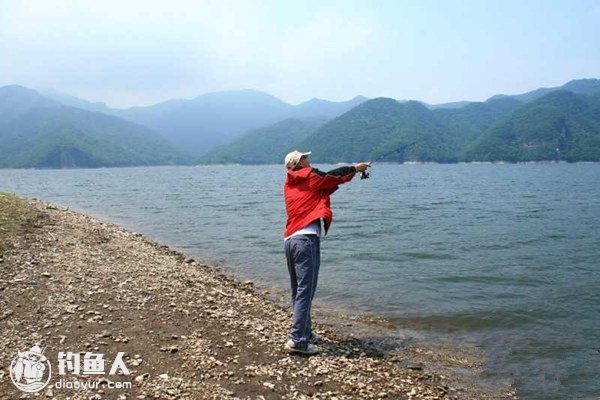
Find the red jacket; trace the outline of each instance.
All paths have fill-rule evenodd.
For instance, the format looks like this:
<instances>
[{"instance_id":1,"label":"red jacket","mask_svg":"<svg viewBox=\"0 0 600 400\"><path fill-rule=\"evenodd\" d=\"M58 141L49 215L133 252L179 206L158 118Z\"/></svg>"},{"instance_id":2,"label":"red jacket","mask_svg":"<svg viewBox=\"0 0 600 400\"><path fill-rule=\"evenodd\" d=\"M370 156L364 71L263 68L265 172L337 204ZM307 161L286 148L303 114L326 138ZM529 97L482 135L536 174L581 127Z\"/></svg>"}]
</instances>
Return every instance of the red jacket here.
<instances>
[{"instance_id":1,"label":"red jacket","mask_svg":"<svg viewBox=\"0 0 600 400\"><path fill-rule=\"evenodd\" d=\"M333 214L330 208L330 195L337 189L339 185L349 181L354 177L356 170L352 165L335 169L326 173L311 167L307 167L297 170L288 170L284 189L284 193L287 216L287 222L284 237L288 236L317 219L323 218L326 235L332 221Z\"/></svg>"}]
</instances>

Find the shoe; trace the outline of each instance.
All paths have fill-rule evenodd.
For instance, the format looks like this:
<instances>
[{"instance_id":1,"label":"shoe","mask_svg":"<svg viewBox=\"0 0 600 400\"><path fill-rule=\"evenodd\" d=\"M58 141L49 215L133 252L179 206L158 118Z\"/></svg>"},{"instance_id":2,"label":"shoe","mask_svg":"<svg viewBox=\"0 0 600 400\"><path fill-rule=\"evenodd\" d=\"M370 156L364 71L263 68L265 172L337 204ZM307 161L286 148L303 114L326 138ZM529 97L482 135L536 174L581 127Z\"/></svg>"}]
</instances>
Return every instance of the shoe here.
<instances>
[{"instance_id":1,"label":"shoe","mask_svg":"<svg viewBox=\"0 0 600 400\"><path fill-rule=\"evenodd\" d=\"M297 353L309 355L313 355L318 353L319 351L318 347L312 344L307 344L305 348L300 347L290 339L285 345L286 350L293 353Z\"/></svg>"},{"instance_id":2,"label":"shoe","mask_svg":"<svg viewBox=\"0 0 600 400\"><path fill-rule=\"evenodd\" d=\"M322 339L322 337L318 334L314 332L312 332L310 337L309 342L313 343L317 343L321 341Z\"/></svg>"}]
</instances>

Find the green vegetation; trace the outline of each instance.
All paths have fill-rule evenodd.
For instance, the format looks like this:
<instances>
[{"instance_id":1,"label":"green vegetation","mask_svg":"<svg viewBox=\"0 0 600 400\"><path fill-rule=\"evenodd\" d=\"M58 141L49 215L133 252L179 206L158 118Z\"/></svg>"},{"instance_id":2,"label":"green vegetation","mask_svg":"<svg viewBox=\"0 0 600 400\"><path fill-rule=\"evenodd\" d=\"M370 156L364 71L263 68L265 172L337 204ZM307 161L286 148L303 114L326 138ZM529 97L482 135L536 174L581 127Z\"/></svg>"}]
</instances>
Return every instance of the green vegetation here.
<instances>
[{"instance_id":1,"label":"green vegetation","mask_svg":"<svg viewBox=\"0 0 600 400\"><path fill-rule=\"evenodd\" d=\"M507 114L520 105L519 101L507 97L483 103L471 103L463 108L430 110L421 103L412 101L400 103L392 99L380 98L368 101L319 129L297 147L313 150L313 160L324 162L331 162L365 160L378 160L398 162L415 161L456 162L461 160L462 150L498 119Z\"/></svg>"},{"instance_id":2,"label":"green vegetation","mask_svg":"<svg viewBox=\"0 0 600 400\"><path fill-rule=\"evenodd\" d=\"M229 157L213 158L208 162L224 162L261 163L278 162L283 154L295 148L312 151L312 161L330 163L369 160L400 162L413 161L449 163L463 161L507 161L512 162L550 160L583 161L600 161L600 85L597 80L571 81L565 87L574 87L579 94L567 90L545 89L532 92L521 98L535 98L528 102L519 101L515 96L494 96L485 102L469 103L462 107L431 109L416 101L402 102L386 98L378 98L367 101L318 128L302 140L300 135L285 132L287 124L278 125L276 136L269 131L258 130L241 142L234 142L236 147L222 146L218 153ZM264 154L274 150L277 141L276 158ZM252 148L252 143L256 144L255 150L243 152L241 148ZM597 93L591 95L581 93Z\"/></svg>"},{"instance_id":3,"label":"green vegetation","mask_svg":"<svg viewBox=\"0 0 600 400\"><path fill-rule=\"evenodd\" d=\"M512 162L550 160L583 161L600 161L600 95L589 96L585 95L578 95L568 91L554 91L539 99L525 105L506 118L499 121L487 130L466 149L464 156L465 160L498 161L508 161Z\"/></svg>"},{"instance_id":4,"label":"green vegetation","mask_svg":"<svg viewBox=\"0 0 600 400\"><path fill-rule=\"evenodd\" d=\"M327 121L323 118L307 118L305 119L289 119L258 129L249 132L235 139L227 145L221 146L201 158L200 163L209 164L226 164L230 163L249 164L282 163L288 151Z\"/></svg>"},{"instance_id":5,"label":"green vegetation","mask_svg":"<svg viewBox=\"0 0 600 400\"><path fill-rule=\"evenodd\" d=\"M4 192L0 192L0 258L2 258L12 245L15 239L23 232L32 226L33 222L40 216L40 212L29 204L26 200L11 193Z\"/></svg>"},{"instance_id":6,"label":"green vegetation","mask_svg":"<svg viewBox=\"0 0 600 400\"><path fill-rule=\"evenodd\" d=\"M496 95L484 102L457 102L431 106L415 101L400 102L387 98L366 99L359 96L347 102L331 102L315 99L293 107L265 93L253 91L238 91L207 94L192 100L173 100L153 106L118 110L63 95L49 99L32 90L15 85L0 87L0 168L56 168L183 164L198 160L202 163L230 163L249 164L280 163L286 153L294 149L312 151L312 161L333 163L363 160L401 162L413 161L450 163L464 161L537 161L541 160L600 161L600 79L584 79L569 82L560 87L539 89L519 95ZM87 109L64 107L61 100ZM106 110L114 115L89 111L93 109ZM161 132L161 137L147 125ZM128 118L146 126L122 119Z\"/></svg>"},{"instance_id":7,"label":"green vegetation","mask_svg":"<svg viewBox=\"0 0 600 400\"><path fill-rule=\"evenodd\" d=\"M149 129L114 116L61 105L38 94L38 92L19 86L13 85L0 88L0 168L59 168L172 164L192 161L184 152L176 148L168 141Z\"/></svg>"}]
</instances>

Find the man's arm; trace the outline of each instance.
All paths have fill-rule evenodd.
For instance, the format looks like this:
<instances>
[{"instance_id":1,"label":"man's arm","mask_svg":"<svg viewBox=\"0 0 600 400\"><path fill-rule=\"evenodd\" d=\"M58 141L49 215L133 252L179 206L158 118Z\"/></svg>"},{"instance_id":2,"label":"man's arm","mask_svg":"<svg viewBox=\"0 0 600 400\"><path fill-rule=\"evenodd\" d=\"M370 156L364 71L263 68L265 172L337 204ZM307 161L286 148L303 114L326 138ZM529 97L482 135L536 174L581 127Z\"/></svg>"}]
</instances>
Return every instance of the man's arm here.
<instances>
[{"instance_id":1,"label":"man's arm","mask_svg":"<svg viewBox=\"0 0 600 400\"><path fill-rule=\"evenodd\" d=\"M364 171L370 165L367 163L359 163L352 166L344 166L325 172L319 170L314 167L312 171L318 176L312 182L314 188L319 189L327 189L331 190L331 193L336 190L338 185L348 182L353 178L356 172Z\"/></svg>"}]
</instances>

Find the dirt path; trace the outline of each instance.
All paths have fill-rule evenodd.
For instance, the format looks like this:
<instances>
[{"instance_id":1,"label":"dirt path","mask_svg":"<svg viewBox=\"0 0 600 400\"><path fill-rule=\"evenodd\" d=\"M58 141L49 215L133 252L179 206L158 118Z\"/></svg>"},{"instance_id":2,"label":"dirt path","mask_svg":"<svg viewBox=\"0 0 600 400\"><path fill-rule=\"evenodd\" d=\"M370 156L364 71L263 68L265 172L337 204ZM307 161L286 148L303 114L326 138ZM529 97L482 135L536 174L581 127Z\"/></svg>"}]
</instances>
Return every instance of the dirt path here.
<instances>
[{"instance_id":1,"label":"dirt path","mask_svg":"<svg viewBox=\"0 0 600 400\"><path fill-rule=\"evenodd\" d=\"M2 342L0 358L0 398L36 398L18 390L11 381L9 374L11 362L17 353L39 343L51 363L53 375L49 385L38 394L41 398L104 399L132 398L147 399L252 398L339 398L457 399L514 398L511 393L482 394L473 387L455 388L456 382L429 371L399 367L398 356L382 355L359 340L338 335L328 326L316 325L324 340L321 354L311 357L289 355L282 351L290 321L290 311L269 301L255 291L251 283L238 282L226 277L217 269L198 262L118 226L36 200L25 200L19 213L30 216L22 222L0 232L4 248L0 263L0 337ZM85 352L104 353L107 372L118 352L125 352L124 359L131 375L73 375L70 370L63 376L58 375L58 351L79 353L82 361ZM61 377L65 381L100 382L99 387L87 391L54 387ZM131 382L133 387L125 389L112 388L115 382Z\"/></svg>"}]
</instances>

